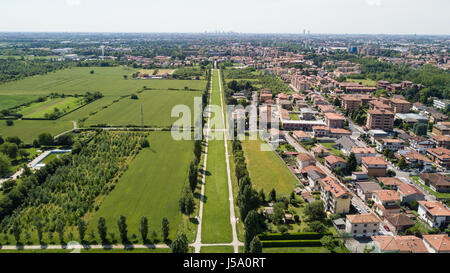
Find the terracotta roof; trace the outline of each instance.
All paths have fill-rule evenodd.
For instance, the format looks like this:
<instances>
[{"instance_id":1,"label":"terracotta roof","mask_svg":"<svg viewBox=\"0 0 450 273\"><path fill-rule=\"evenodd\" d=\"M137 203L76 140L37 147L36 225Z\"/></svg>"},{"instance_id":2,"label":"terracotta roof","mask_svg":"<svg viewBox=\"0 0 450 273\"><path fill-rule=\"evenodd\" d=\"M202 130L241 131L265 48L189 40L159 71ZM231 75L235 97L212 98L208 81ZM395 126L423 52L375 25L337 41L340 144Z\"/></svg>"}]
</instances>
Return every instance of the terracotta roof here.
<instances>
[{"instance_id":1,"label":"terracotta roof","mask_svg":"<svg viewBox=\"0 0 450 273\"><path fill-rule=\"evenodd\" d=\"M351 135L351 132L348 130L340 128L329 128L330 133L335 134L344 134Z\"/></svg>"},{"instance_id":2,"label":"terracotta roof","mask_svg":"<svg viewBox=\"0 0 450 273\"><path fill-rule=\"evenodd\" d=\"M353 147L352 150L353 153L356 154L376 154L376 152L374 148L355 147Z\"/></svg>"},{"instance_id":3,"label":"terracotta roof","mask_svg":"<svg viewBox=\"0 0 450 273\"><path fill-rule=\"evenodd\" d=\"M398 192L391 190L377 190L379 191L374 191L373 194L377 195L381 202L399 201L400 199Z\"/></svg>"},{"instance_id":4,"label":"terracotta roof","mask_svg":"<svg viewBox=\"0 0 450 273\"><path fill-rule=\"evenodd\" d=\"M377 178L383 185L388 186L398 186L405 183L402 182L402 181L395 177L379 177Z\"/></svg>"},{"instance_id":5,"label":"terracotta roof","mask_svg":"<svg viewBox=\"0 0 450 273\"><path fill-rule=\"evenodd\" d=\"M360 214L350 215L346 215L346 219L351 223L357 224L364 223L379 223L380 221L374 214L370 213L366 214Z\"/></svg>"},{"instance_id":6,"label":"terracotta roof","mask_svg":"<svg viewBox=\"0 0 450 273\"><path fill-rule=\"evenodd\" d=\"M326 175L321 169L314 165L311 165L306 167L301 170L302 173L308 173L310 171L315 171L324 175L324 176Z\"/></svg>"},{"instance_id":7,"label":"terracotta roof","mask_svg":"<svg viewBox=\"0 0 450 273\"><path fill-rule=\"evenodd\" d=\"M415 236L372 236L373 241L377 243L382 251L395 251L413 253L428 253L427 249L425 245L421 239Z\"/></svg>"},{"instance_id":8,"label":"terracotta roof","mask_svg":"<svg viewBox=\"0 0 450 273\"><path fill-rule=\"evenodd\" d=\"M338 198L348 194L348 192L339 182L334 179L330 177L327 177L323 179L319 182L324 186L324 190L331 193L334 197Z\"/></svg>"},{"instance_id":9,"label":"terracotta roof","mask_svg":"<svg viewBox=\"0 0 450 273\"><path fill-rule=\"evenodd\" d=\"M432 235L423 235L423 239L437 251L448 252L450 251L450 239L448 235L446 234L434 234Z\"/></svg>"},{"instance_id":10,"label":"terracotta roof","mask_svg":"<svg viewBox=\"0 0 450 273\"><path fill-rule=\"evenodd\" d=\"M399 213L395 214L388 214L385 216L386 220L390 222L393 226L397 227L404 226L412 226L416 223L414 221L409 218L409 217L402 213Z\"/></svg>"},{"instance_id":11,"label":"terracotta roof","mask_svg":"<svg viewBox=\"0 0 450 273\"><path fill-rule=\"evenodd\" d=\"M408 184L402 183L402 184L398 186L398 191L403 194L407 196L413 195L414 194L418 194L423 195L417 188L413 186Z\"/></svg>"},{"instance_id":12,"label":"terracotta roof","mask_svg":"<svg viewBox=\"0 0 450 273\"><path fill-rule=\"evenodd\" d=\"M335 120L345 120L345 117L339 114L335 113L325 113L324 115L328 118L326 119Z\"/></svg>"},{"instance_id":13,"label":"terracotta roof","mask_svg":"<svg viewBox=\"0 0 450 273\"><path fill-rule=\"evenodd\" d=\"M426 209L431 215L436 216L450 216L450 210L445 207L441 202L437 201L418 201L419 205L420 205Z\"/></svg>"},{"instance_id":14,"label":"terracotta roof","mask_svg":"<svg viewBox=\"0 0 450 273\"><path fill-rule=\"evenodd\" d=\"M330 155L324 158L327 163L331 165L335 164L339 162L346 163L345 159L344 159L341 157L333 155Z\"/></svg>"},{"instance_id":15,"label":"terracotta roof","mask_svg":"<svg viewBox=\"0 0 450 273\"><path fill-rule=\"evenodd\" d=\"M383 158L379 157L362 157L361 159L363 163L365 163L371 165L388 165L388 161L387 163Z\"/></svg>"},{"instance_id":16,"label":"terracotta roof","mask_svg":"<svg viewBox=\"0 0 450 273\"><path fill-rule=\"evenodd\" d=\"M315 161L315 160L310 154L306 153L302 153L298 155L297 158L298 160L303 161Z\"/></svg>"},{"instance_id":17,"label":"terracotta roof","mask_svg":"<svg viewBox=\"0 0 450 273\"><path fill-rule=\"evenodd\" d=\"M293 133L296 137L301 138L306 138L311 136L307 133L308 132L303 131L294 131Z\"/></svg>"}]
</instances>

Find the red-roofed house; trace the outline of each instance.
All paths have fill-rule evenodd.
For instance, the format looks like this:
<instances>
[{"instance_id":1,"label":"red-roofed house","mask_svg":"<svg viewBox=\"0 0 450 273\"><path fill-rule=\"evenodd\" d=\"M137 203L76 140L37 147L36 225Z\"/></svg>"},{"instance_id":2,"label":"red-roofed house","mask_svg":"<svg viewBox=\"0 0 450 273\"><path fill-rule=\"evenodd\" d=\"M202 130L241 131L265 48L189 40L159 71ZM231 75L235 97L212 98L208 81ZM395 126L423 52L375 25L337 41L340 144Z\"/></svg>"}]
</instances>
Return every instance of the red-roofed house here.
<instances>
[{"instance_id":1,"label":"red-roofed house","mask_svg":"<svg viewBox=\"0 0 450 273\"><path fill-rule=\"evenodd\" d=\"M437 201L418 201L419 205L418 210L419 216L424 220L432 227L436 227L447 226L450 222L450 210L445 207L441 202Z\"/></svg>"}]
</instances>

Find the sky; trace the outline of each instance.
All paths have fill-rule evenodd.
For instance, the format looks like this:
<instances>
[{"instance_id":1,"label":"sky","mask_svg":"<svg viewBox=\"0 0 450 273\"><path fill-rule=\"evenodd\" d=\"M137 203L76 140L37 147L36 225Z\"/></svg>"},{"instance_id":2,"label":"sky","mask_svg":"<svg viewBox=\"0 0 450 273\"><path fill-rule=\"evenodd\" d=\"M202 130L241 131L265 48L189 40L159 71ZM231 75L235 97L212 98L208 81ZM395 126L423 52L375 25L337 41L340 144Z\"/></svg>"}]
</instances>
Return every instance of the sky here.
<instances>
[{"instance_id":1,"label":"sky","mask_svg":"<svg viewBox=\"0 0 450 273\"><path fill-rule=\"evenodd\" d=\"M450 34L450 0L223 0L109 0L0 0L0 32L170 32L200 32L229 31L247 33L301 33L305 29L313 33L368 34Z\"/></svg>"}]
</instances>

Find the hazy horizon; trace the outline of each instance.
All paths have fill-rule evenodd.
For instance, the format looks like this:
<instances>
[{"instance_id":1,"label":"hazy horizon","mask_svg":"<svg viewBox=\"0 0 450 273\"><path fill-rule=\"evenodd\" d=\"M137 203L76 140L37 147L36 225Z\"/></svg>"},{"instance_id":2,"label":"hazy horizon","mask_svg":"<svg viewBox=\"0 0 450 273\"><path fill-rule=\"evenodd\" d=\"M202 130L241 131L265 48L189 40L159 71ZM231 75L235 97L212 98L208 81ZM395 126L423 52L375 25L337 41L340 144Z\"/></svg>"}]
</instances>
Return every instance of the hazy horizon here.
<instances>
[{"instance_id":1,"label":"hazy horizon","mask_svg":"<svg viewBox=\"0 0 450 273\"><path fill-rule=\"evenodd\" d=\"M0 9L5 11L0 18L0 32L70 32L93 33L199 33L221 31L248 34L300 34L309 31L313 34L388 35L450 35L450 18L447 13L450 8L450 0L318 0L314 1L296 0L231 0L221 3L203 0L173 0L169 2L137 0L122 1L118 0L42 0L38 1L26 0L7 0L0 3Z\"/></svg>"}]
</instances>

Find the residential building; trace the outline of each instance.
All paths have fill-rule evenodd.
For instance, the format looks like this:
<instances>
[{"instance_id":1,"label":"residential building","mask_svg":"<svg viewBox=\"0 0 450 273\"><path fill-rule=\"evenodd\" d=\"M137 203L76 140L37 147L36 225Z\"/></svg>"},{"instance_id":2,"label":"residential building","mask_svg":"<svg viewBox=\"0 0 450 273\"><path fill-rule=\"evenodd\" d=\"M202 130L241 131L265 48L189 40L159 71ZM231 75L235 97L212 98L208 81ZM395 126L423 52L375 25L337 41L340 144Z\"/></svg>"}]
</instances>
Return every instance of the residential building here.
<instances>
[{"instance_id":1,"label":"residential building","mask_svg":"<svg viewBox=\"0 0 450 273\"><path fill-rule=\"evenodd\" d=\"M388 164L383 158L379 157L362 157L361 160L362 167L363 171L367 173L369 176L376 177L385 176Z\"/></svg>"},{"instance_id":2,"label":"residential building","mask_svg":"<svg viewBox=\"0 0 450 273\"><path fill-rule=\"evenodd\" d=\"M370 130L377 129L379 129L387 131L392 131L393 127L394 117L394 113L388 110L371 109L373 110L368 110L366 127Z\"/></svg>"},{"instance_id":3,"label":"residential building","mask_svg":"<svg viewBox=\"0 0 450 273\"><path fill-rule=\"evenodd\" d=\"M362 104L362 100L356 97L352 96L345 96L341 98L342 103L342 108L349 111L353 111L358 109L361 108Z\"/></svg>"},{"instance_id":4,"label":"residential building","mask_svg":"<svg viewBox=\"0 0 450 273\"><path fill-rule=\"evenodd\" d=\"M377 155L377 153L375 149L374 148L356 147L352 147L350 151L354 153L357 160L358 164L361 164L361 158L364 157L372 157Z\"/></svg>"},{"instance_id":5,"label":"residential building","mask_svg":"<svg viewBox=\"0 0 450 273\"><path fill-rule=\"evenodd\" d=\"M308 166L313 165L315 165L316 161L310 154L306 153L302 153L297 156L297 165L299 170L301 170Z\"/></svg>"},{"instance_id":6,"label":"residential building","mask_svg":"<svg viewBox=\"0 0 450 273\"><path fill-rule=\"evenodd\" d=\"M420 201L425 200L425 197L423 193L414 186L409 184L401 183L403 184L399 185L397 190L399 194L402 203L410 203L413 201Z\"/></svg>"},{"instance_id":7,"label":"residential building","mask_svg":"<svg viewBox=\"0 0 450 273\"><path fill-rule=\"evenodd\" d=\"M415 236L394 236L380 235L378 236L372 236L373 245L375 246L375 252L378 253L429 253L425 245L421 239Z\"/></svg>"},{"instance_id":8,"label":"residential building","mask_svg":"<svg viewBox=\"0 0 450 273\"><path fill-rule=\"evenodd\" d=\"M446 109L446 108L450 103L450 101L449 100L434 98L433 103L433 107L439 109Z\"/></svg>"},{"instance_id":9,"label":"residential building","mask_svg":"<svg viewBox=\"0 0 450 273\"><path fill-rule=\"evenodd\" d=\"M395 152L404 148L404 143L402 140L398 139L382 138L384 139L378 139L375 141L377 149L379 152L383 152L386 149L390 150Z\"/></svg>"},{"instance_id":10,"label":"residential building","mask_svg":"<svg viewBox=\"0 0 450 273\"><path fill-rule=\"evenodd\" d=\"M447 227L448 224L450 224L450 210L445 207L441 202L437 201L418 201L419 205L418 209L419 217L425 221L429 226L434 227L440 227L442 226Z\"/></svg>"},{"instance_id":11,"label":"residential building","mask_svg":"<svg viewBox=\"0 0 450 273\"><path fill-rule=\"evenodd\" d=\"M374 201L375 205L375 211L378 215L383 216L390 214L400 213L400 208L398 204L398 201L400 201L400 197L398 193L396 191L390 190L380 190L378 191L374 191L372 194L372 200Z\"/></svg>"},{"instance_id":12,"label":"residential building","mask_svg":"<svg viewBox=\"0 0 450 273\"><path fill-rule=\"evenodd\" d=\"M446 193L450 193L450 178L444 175L437 173L421 173L420 176L421 180L425 183L424 184L428 186L433 190L437 192Z\"/></svg>"},{"instance_id":13,"label":"residential building","mask_svg":"<svg viewBox=\"0 0 450 273\"><path fill-rule=\"evenodd\" d=\"M396 234L403 232L407 229L415 225L415 224L416 223L403 213L398 213L394 214L390 214L386 215L384 220L385 224L389 227L390 231Z\"/></svg>"},{"instance_id":14,"label":"residential building","mask_svg":"<svg viewBox=\"0 0 450 273\"><path fill-rule=\"evenodd\" d=\"M345 229L346 233L350 234L354 237L369 237L378 234L379 226L381 222L373 213L367 213L369 214L364 214L346 215L346 225Z\"/></svg>"},{"instance_id":15,"label":"residential building","mask_svg":"<svg viewBox=\"0 0 450 273\"><path fill-rule=\"evenodd\" d=\"M434 162L438 164L443 168L449 168L450 166L450 150L442 147L438 147L436 148L428 149L427 152L428 155L432 158Z\"/></svg>"},{"instance_id":16,"label":"residential building","mask_svg":"<svg viewBox=\"0 0 450 273\"><path fill-rule=\"evenodd\" d=\"M331 128L343 128L344 126L345 121L345 117L340 114L334 113L326 113L324 114L325 118L325 121L328 127Z\"/></svg>"},{"instance_id":17,"label":"residential building","mask_svg":"<svg viewBox=\"0 0 450 273\"><path fill-rule=\"evenodd\" d=\"M351 197L350 193L340 184L341 183L330 177L325 177L327 178L321 179L319 184L319 188L321 192L321 197L324 203L325 210L330 212L334 214L344 214L348 213L350 209Z\"/></svg>"},{"instance_id":18,"label":"residential building","mask_svg":"<svg viewBox=\"0 0 450 273\"><path fill-rule=\"evenodd\" d=\"M353 148L358 146L355 141L348 136L344 136L336 140L336 147L338 147L345 155L349 155L351 153L352 149Z\"/></svg>"},{"instance_id":19,"label":"residential building","mask_svg":"<svg viewBox=\"0 0 450 273\"><path fill-rule=\"evenodd\" d=\"M325 164L330 170L334 170L335 168L339 168L344 169L346 166L346 160L341 157L334 155L329 155L324 158L325 162Z\"/></svg>"},{"instance_id":20,"label":"residential building","mask_svg":"<svg viewBox=\"0 0 450 273\"><path fill-rule=\"evenodd\" d=\"M450 239L448 235L446 234L431 234L429 235L423 235L422 234L424 243L430 253L450 253Z\"/></svg>"},{"instance_id":21,"label":"residential building","mask_svg":"<svg viewBox=\"0 0 450 273\"><path fill-rule=\"evenodd\" d=\"M410 102L407 101L402 99L391 99L390 104L391 102L391 106L393 109L394 113L408 113L410 109L411 105Z\"/></svg>"},{"instance_id":22,"label":"residential building","mask_svg":"<svg viewBox=\"0 0 450 273\"><path fill-rule=\"evenodd\" d=\"M372 197L372 193L375 191L381 190L382 189L378 183L374 182L356 182L355 185L357 195L363 200L366 201L371 199Z\"/></svg>"},{"instance_id":23,"label":"residential building","mask_svg":"<svg viewBox=\"0 0 450 273\"><path fill-rule=\"evenodd\" d=\"M378 177L377 179L383 186L388 188L392 190L397 190L400 185L404 184L401 180L395 177Z\"/></svg>"},{"instance_id":24,"label":"residential building","mask_svg":"<svg viewBox=\"0 0 450 273\"><path fill-rule=\"evenodd\" d=\"M296 140L301 141L310 141L311 139L311 135L304 131L294 131L293 134L293 136Z\"/></svg>"}]
</instances>

